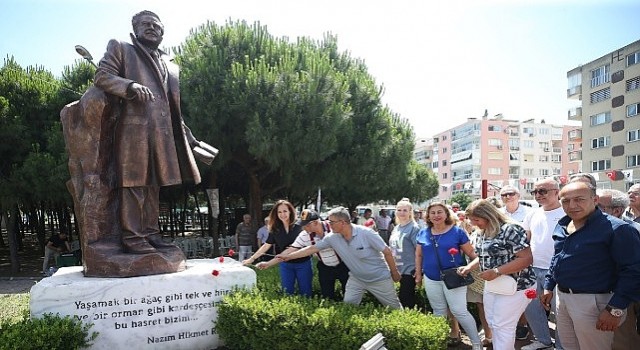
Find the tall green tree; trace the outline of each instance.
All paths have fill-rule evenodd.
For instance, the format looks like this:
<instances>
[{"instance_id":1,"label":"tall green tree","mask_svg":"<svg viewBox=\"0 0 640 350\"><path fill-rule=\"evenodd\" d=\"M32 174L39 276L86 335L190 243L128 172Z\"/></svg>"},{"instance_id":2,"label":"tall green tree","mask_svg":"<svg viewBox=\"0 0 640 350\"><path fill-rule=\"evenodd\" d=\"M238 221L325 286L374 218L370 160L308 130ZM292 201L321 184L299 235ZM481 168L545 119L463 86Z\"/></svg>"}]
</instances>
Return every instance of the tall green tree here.
<instances>
[{"instance_id":1,"label":"tall green tree","mask_svg":"<svg viewBox=\"0 0 640 350\"><path fill-rule=\"evenodd\" d=\"M221 26L210 22L196 29L178 50L178 62L182 68L182 94L185 118L198 137L211 142L221 150L212 173L206 175L222 188L233 188L244 194L254 216L258 216L264 197L286 197L300 203L311 202L319 187L332 203L356 203L385 198L403 197L409 194L397 192L400 185L408 188L409 166L413 148L413 131L406 121L381 104L382 90L368 72L364 63L338 51L336 38L328 34L319 42L304 37L290 43L287 38L274 38L260 23L231 22Z\"/></svg>"}]
</instances>

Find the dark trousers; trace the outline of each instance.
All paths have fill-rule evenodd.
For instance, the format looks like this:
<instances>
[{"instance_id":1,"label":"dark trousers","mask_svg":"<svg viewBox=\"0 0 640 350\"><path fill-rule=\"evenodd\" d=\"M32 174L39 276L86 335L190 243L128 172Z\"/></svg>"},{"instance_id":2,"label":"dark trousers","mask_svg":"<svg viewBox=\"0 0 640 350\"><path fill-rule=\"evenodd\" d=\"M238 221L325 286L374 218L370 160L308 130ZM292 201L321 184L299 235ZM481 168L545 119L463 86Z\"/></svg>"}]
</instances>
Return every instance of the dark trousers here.
<instances>
[{"instance_id":1,"label":"dark trousers","mask_svg":"<svg viewBox=\"0 0 640 350\"><path fill-rule=\"evenodd\" d=\"M335 282L340 280L342 293L344 295L347 282L349 275L349 270L343 262L341 262L336 266L327 266L319 260L317 264L319 282L321 289L322 297L339 301L340 299L336 298L335 291Z\"/></svg>"},{"instance_id":2,"label":"dark trousers","mask_svg":"<svg viewBox=\"0 0 640 350\"><path fill-rule=\"evenodd\" d=\"M398 297L403 307L411 309L416 305L416 297L415 286L416 288L415 278L411 275L403 274L401 277L400 284L399 293Z\"/></svg>"},{"instance_id":3,"label":"dark trousers","mask_svg":"<svg viewBox=\"0 0 640 350\"><path fill-rule=\"evenodd\" d=\"M122 238L125 239L139 237L146 237L160 232L159 227L159 186L146 186L144 187L125 187L120 189L121 195L120 212L120 216L122 232Z\"/></svg>"}]
</instances>

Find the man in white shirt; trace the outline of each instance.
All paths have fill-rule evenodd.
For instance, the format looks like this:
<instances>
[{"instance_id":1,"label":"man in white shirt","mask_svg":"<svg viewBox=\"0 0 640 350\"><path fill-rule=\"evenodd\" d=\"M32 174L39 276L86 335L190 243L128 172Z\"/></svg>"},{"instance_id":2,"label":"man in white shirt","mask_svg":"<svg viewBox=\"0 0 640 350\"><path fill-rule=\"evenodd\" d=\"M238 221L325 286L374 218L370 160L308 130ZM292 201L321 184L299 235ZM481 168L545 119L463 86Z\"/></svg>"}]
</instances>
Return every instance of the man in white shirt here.
<instances>
[{"instance_id":1,"label":"man in white shirt","mask_svg":"<svg viewBox=\"0 0 640 350\"><path fill-rule=\"evenodd\" d=\"M520 194L519 189L515 187L510 185L505 185L500 191L500 195L504 206L498 209L504 213L515 221L522 223L527 215L531 209L530 207L520 204Z\"/></svg>"},{"instance_id":2,"label":"man in white shirt","mask_svg":"<svg viewBox=\"0 0 640 350\"><path fill-rule=\"evenodd\" d=\"M533 268L536 275L536 288L538 297L543 294L544 279L549 269L554 251L554 243L552 235L558 221L566 215L559 201L559 183L551 178L546 178L535 183L532 194L541 207L533 209L523 222L523 226L527 233L533 256ZM547 349L553 347L553 342L551 338L546 311L537 297L525 308L525 315L536 340L520 349L526 350ZM556 333L556 349L561 349L561 345ZM555 312L555 304L551 306Z\"/></svg>"},{"instance_id":3,"label":"man in white shirt","mask_svg":"<svg viewBox=\"0 0 640 350\"><path fill-rule=\"evenodd\" d=\"M387 209L381 209L379 213L380 215L375 218L375 222L378 229L378 233L383 239L387 245L389 241L390 232L389 227L391 223L392 219L387 214Z\"/></svg>"}]
</instances>

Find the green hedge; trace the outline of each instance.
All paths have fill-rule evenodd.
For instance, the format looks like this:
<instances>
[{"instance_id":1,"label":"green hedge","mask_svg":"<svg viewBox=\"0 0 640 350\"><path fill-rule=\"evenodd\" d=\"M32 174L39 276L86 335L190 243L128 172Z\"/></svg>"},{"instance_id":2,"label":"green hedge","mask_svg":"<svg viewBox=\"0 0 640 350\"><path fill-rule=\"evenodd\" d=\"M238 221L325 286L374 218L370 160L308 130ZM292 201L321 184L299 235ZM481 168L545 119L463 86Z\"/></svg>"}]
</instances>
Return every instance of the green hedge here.
<instances>
[{"instance_id":1,"label":"green hedge","mask_svg":"<svg viewBox=\"0 0 640 350\"><path fill-rule=\"evenodd\" d=\"M219 306L216 329L227 348L240 350L259 349L273 349L277 350L294 349L357 349L370 338L380 332L385 338L385 344L388 349L446 349L446 342L450 327L444 319L416 310L390 310L382 307L372 298L366 298L360 306L325 300L315 297L285 296L281 293L277 267L264 271L257 271L258 281L256 288L250 291L239 291L225 297L224 302ZM319 287L314 278L314 295L319 294Z\"/></svg>"},{"instance_id":2,"label":"green hedge","mask_svg":"<svg viewBox=\"0 0 640 350\"><path fill-rule=\"evenodd\" d=\"M43 349L52 350L68 350L86 348L94 340L97 335L95 332L89 333L90 325L84 325L80 320L73 320L70 316L63 317L46 314L41 318L30 319L28 313L25 313L22 320L15 322L4 321L0 326L0 349L5 350L39 350Z\"/></svg>"}]
</instances>

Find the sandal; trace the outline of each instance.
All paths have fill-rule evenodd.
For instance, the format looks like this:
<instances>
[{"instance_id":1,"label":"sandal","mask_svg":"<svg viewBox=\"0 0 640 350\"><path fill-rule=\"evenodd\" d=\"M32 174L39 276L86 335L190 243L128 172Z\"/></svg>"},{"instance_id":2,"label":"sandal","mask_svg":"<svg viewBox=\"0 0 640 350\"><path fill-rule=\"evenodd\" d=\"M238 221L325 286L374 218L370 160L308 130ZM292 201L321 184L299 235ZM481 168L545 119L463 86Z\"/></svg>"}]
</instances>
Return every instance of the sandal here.
<instances>
[{"instance_id":1,"label":"sandal","mask_svg":"<svg viewBox=\"0 0 640 350\"><path fill-rule=\"evenodd\" d=\"M453 337L449 336L447 340L447 345L448 347L452 347L460 345L462 343L461 336L460 332L459 332L457 337Z\"/></svg>"}]
</instances>

